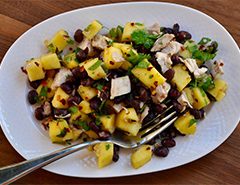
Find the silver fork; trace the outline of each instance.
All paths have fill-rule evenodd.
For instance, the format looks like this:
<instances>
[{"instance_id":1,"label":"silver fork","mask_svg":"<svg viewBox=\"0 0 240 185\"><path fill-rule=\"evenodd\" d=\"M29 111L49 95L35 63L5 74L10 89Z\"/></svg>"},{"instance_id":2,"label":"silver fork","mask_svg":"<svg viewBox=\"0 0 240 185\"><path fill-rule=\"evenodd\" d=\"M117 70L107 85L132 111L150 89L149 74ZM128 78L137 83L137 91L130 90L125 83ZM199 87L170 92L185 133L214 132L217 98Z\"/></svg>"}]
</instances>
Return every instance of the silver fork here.
<instances>
[{"instance_id":1,"label":"silver fork","mask_svg":"<svg viewBox=\"0 0 240 185\"><path fill-rule=\"evenodd\" d=\"M134 139L127 140L123 138L123 134L119 134L119 132L117 132L108 139L103 141L104 140L97 140L89 141L72 145L56 151L46 155L40 156L40 157L25 161L15 164L0 168L0 184L7 184L11 183L33 171L37 169L47 165L57 160L82 149L88 146L97 144L101 142L108 142L113 143L121 147L126 148L135 148L141 145L146 143L152 139L157 135L170 126L177 118L177 112L173 109L173 105L171 105L161 114L152 120L145 124L143 126L140 130L137 136L138 140Z\"/></svg>"}]
</instances>

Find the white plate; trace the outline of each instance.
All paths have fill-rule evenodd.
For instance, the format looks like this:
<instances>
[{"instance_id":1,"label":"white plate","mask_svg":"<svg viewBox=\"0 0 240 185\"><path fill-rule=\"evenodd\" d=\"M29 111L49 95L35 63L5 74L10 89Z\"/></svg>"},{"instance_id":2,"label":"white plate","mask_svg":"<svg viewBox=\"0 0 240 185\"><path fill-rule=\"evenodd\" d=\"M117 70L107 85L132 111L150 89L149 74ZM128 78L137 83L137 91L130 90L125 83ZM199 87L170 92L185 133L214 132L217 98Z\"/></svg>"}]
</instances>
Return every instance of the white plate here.
<instances>
[{"instance_id":1,"label":"white plate","mask_svg":"<svg viewBox=\"0 0 240 185\"><path fill-rule=\"evenodd\" d=\"M119 161L103 169L97 169L97 167L94 155L86 150L76 153L45 167L46 170L63 175L81 177L110 177L123 176L147 173L171 168L185 164L197 159L207 154L216 148L227 139L237 125L239 120L240 101L239 96L240 85L239 81L240 77L240 55L238 47L229 33L217 22L208 16L196 10L186 7L174 4L164 3L142 2L143 3L129 3L113 4L84 8L61 14L45 21L35 26L24 34L11 46L3 60L0 71L0 119L2 128L9 141L12 145L24 158L29 159L51 152L62 147L62 146L51 143L47 135L41 128L33 116L32 111L29 105L26 101L26 95L28 91L26 80L26 76L21 72L20 67L24 65L26 60L30 58L39 56L46 51L43 44L44 40L51 37L56 31L62 28L67 30L72 35L77 28L84 28L91 20L98 19L105 26L109 28L119 24L122 25L128 21L144 22L148 26L158 21L162 26L171 26L175 23L179 23L182 30L186 30L190 32L195 40L201 39L201 37L206 36L218 41L219 47L217 58L222 58L225 62L225 73L224 78L227 82L229 86L227 95L222 102L214 104L210 111L208 111L207 118L198 124L197 131L194 136L176 138L177 146L171 149L168 157L164 158L158 158L154 157L148 164L137 170L133 169L130 165L130 151L125 150L121 152Z\"/></svg>"}]
</instances>

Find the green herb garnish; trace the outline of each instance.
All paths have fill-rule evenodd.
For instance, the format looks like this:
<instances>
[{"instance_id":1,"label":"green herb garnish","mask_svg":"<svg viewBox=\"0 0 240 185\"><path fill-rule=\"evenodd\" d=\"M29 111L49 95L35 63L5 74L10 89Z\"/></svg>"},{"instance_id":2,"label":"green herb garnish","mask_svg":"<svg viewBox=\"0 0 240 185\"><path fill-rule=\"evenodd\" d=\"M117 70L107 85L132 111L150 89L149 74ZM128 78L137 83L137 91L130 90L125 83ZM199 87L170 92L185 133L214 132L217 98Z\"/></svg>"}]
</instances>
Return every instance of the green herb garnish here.
<instances>
[{"instance_id":1,"label":"green herb garnish","mask_svg":"<svg viewBox=\"0 0 240 185\"><path fill-rule=\"evenodd\" d=\"M41 89L39 96L42 97L47 97L48 87L47 86L43 86Z\"/></svg>"},{"instance_id":2,"label":"green herb garnish","mask_svg":"<svg viewBox=\"0 0 240 185\"><path fill-rule=\"evenodd\" d=\"M101 123L100 118L98 116L95 121L95 123L98 127Z\"/></svg>"},{"instance_id":3,"label":"green herb garnish","mask_svg":"<svg viewBox=\"0 0 240 185\"><path fill-rule=\"evenodd\" d=\"M71 106L70 108L69 106L69 110L68 108L69 112L71 112L73 114L77 112L78 112L78 107L76 106Z\"/></svg>"},{"instance_id":4,"label":"green herb garnish","mask_svg":"<svg viewBox=\"0 0 240 185\"><path fill-rule=\"evenodd\" d=\"M131 35L132 39L135 43L137 45L143 45L146 49L150 49L151 48L158 37L157 35L150 34L148 33L144 30L138 30L134 31Z\"/></svg>"},{"instance_id":5,"label":"green herb garnish","mask_svg":"<svg viewBox=\"0 0 240 185\"><path fill-rule=\"evenodd\" d=\"M135 52L134 50L130 50L129 55L128 53L127 59L128 61L135 65L136 64L145 59L149 59L152 57L148 54L144 54Z\"/></svg>"},{"instance_id":6,"label":"green herb garnish","mask_svg":"<svg viewBox=\"0 0 240 185\"><path fill-rule=\"evenodd\" d=\"M109 150L111 146L110 144L106 144L105 146L107 151L108 150Z\"/></svg>"},{"instance_id":7,"label":"green herb garnish","mask_svg":"<svg viewBox=\"0 0 240 185\"><path fill-rule=\"evenodd\" d=\"M63 130L61 130L60 134L57 135L57 137L64 137L67 133L68 130L65 126Z\"/></svg>"},{"instance_id":8,"label":"green herb garnish","mask_svg":"<svg viewBox=\"0 0 240 185\"><path fill-rule=\"evenodd\" d=\"M77 120L72 123L79 126L80 126L85 130L87 131L91 129L90 128L87 122L79 120Z\"/></svg>"},{"instance_id":9,"label":"green herb garnish","mask_svg":"<svg viewBox=\"0 0 240 185\"><path fill-rule=\"evenodd\" d=\"M110 30L108 34L108 35L111 39L120 41L120 40L122 36L123 30L124 28L122 26L118 26L115 28L110 29Z\"/></svg>"},{"instance_id":10,"label":"green herb garnish","mask_svg":"<svg viewBox=\"0 0 240 185\"><path fill-rule=\"evenodd\" d=\"M74 44L74 40L69 37L69 39L67 41L68 44L73 45Z\"/></svg>"},{"instance_id":11,"label":"green herb garnish","mask_svg":"<svg viewBox=\"0 0 240 185\"><path fill-rule=\"evenodd\" d=\"M144 24L138 22L134 23L138 26L143 26Z\"/></svg>"},{"instance_id":12,"label":"green herb garnish","mask_svg":"<svg viewBox=\"0 0 240 185\"><path fill-rule=\"evenodd\" d=\"M56 47L51 43L47 46L49 52L54 53L56 51Z\"/></svg>"},{"instance_id":13,"label":"green herb garnish","mask_svg":"<svg viewBox=\"0 0 240 185\"><path fill-rule=\"evenodd\" d=\"M190 127L198 121L195 119L191 119L189 123L189 126L187 127Z\"/></svg>"},{"instance_id":14,"label":"green herb garnish","mask_svg":"<svg viewBox=\"0 0 240 185\"><path fill-rule=\"evenodd\" d=\"M98 68L100 65L101 67L102 62L103 61L99 60L95 62L92 66L87 69L92 70L94 70Z\"/></svg>"},{"instance_id":15,"label":"green herb garnish","mask_svg":"<svg viewBox=\"0 0 240 185\"><path fill-rule=\"evenodd\" d=\"M150 76L149 74L149 79L151 79L155 76L151 74Z\"/></svg>"},{"instance_id":16,"label":"green herb garnish","mask_svg":"<svg viewBox=\"0 0 240 185\"><path fill-rule=\"evenodd\" d=\"M212 40L210 38L204 37L199 41L198 45L199 44L200 45L204 45L210 42Z\"/></svg>"},{"instance_id":17,"label":"green herb garnish","mask_svg":"<svg viewBox=\"0 0 240 185\"><path fill-rule=\"evenodd\" d=\"M147 59L145 59L143 60L136 65L137 68L144 68L144 69L148 68L148 67L150 64Z\"/></svg>"}]
</instances>

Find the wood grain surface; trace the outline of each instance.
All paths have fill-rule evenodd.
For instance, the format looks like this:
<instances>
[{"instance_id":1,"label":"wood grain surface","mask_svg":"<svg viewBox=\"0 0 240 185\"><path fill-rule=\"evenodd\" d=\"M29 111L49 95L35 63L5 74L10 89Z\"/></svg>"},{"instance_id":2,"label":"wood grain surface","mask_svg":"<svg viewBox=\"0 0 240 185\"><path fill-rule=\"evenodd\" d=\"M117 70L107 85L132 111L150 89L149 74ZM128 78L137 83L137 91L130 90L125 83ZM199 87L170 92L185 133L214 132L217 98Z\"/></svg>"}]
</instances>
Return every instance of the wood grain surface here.
<instances>
[{"instance_id":1,"label":"wood grain surface","mask_svg":"<svg viewBox=\"0 0 240 185\"><path fill-rule=\"evenodd\" d=\"M231 136L218 148L206 156L198 160L186 165L165 171L148 174L129 177L96 179L78 178L74 178L57 175L40 169L17 181L16 184L240 184L240 126L238 126ZM38 0L0 0L0 62L8 49L19 36L34 25L50 17L66 11L94 5L121 2L117 0L46 0L42 1ZM188 6L199 10L211 16L219 22L229 31L236 41L240 46L240 4L239 0L189 0L171 0L165 2L172 2ZM4 166L24 160L13 148L8 141L0 128L0 166Z\"/></svg>"}]
</instances>

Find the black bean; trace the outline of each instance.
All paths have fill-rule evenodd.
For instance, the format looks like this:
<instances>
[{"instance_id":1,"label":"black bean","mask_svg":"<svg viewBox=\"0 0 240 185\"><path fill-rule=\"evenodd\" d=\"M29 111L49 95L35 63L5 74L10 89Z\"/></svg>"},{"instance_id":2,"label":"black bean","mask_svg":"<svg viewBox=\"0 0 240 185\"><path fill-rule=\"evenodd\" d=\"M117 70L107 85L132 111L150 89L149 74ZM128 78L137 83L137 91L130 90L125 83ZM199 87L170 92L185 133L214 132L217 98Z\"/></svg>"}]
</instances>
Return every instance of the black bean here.
<instances>
[{"instance_id":1,"label":"black bean","mask_svg":"<svg viewBox=\"0 0 240 185\"><path fill-rule=\"evenodd\" d=\"M177 33L176 38L177 41L181 43L183 43L187 40L191 39L192 37L190 33L185 31L179 31L181 32Z\"/></svg>"},{"instance_id":2,"label":"black bean","mask_svg":"<svg viewBox=\"0 0 240 185\"><path fill-rule=\"evenodd\" d=\"M190 109L190 113L196 118L194 119L203 119L205 114L205 111L202 109L199 110L195 109Z\"/></svg>"},{"instance_id":3,"label":"black bean","mask_svg":"<svg viewBox=\"0 0 240 185\"><path fill-rule=\"evenodd\" d=\"M98 133L102 130L96 125L96 123L92 121L88 123L88 125L91 129L92 130L97 133Z\"/></svg>"},{"instance_id":4,"label":"black bean","mask_svg":"<svg viewBox=\"0 0 240 185\"><path fill-rule=\"evenodd\" d=\"M159 157L166 157L168 155L169 151L167 147L161 146L157 146L159 147L155 147L153 151L154 154Z\"/></svg>"},{"instance_id":5,"label":"black bean","mask_svg":"<svg viewBox=\"0 0 240 185\"><path fill-rule=\"evenodd\" d=\"M140 100L134 99L130 99L130 100L126 102L128 107L133 107L138 113L140 110Z\"/></svg>"},{"instance_id":6,"label":"black bean","mask_svg":"<svg viewBox=\"0 0 240 185\"><path fill-rule=\"evenodd\" d=\"M106 114L108 115L111 114L115 114L116 112L114 108L113 107L114 103L112 101L108 101L108 99L105 103L102 111Z\"/></svg>"},{"instance_id":7,"label":"black bean","mask_svg":"<svg viewBox=\"0 0 240 185\"><path fill-rule=\"evenodd\" d=\"M69 106L78 105L81 101L82 100L81 97L77 96L72 96L70 97L69 97L67 101Z\"/></svg>"},{"instance_id":8,"label":"black bean","mask_svg":"<svg viewBox=\"0 0 240 185\"><path fill-rule=\"evenodd\" d=\"M53 113L55 117L56 116L64 116L70 113L68 111L67 109L54 109Z\"/></svg>"},{"instance_id":9,"label":"black bean","mask_svg":"<svg viewBox=\"0 0 240 185\"><path fill-rule=\"evenodd\" d=\"M68 83L64 82L66 83L61 84L61 86L60 86L64 92L68 93L66 94L71 94L73 90L73 88L72 84Z\"/></svg>"},{"instance_id":10,"label":"black bean","mask_svg":"<svg viewBox=\"0 0 240 185\"><path fill-rule=\"evenodd\" d=\"M154 145L156 142L156 138L152 138L147 144L152 145Z\"/></svg>"},{"instance_id":11,"label":"black bean","mask_svg":"<svg viewBox=\"0 0 240 185\"><path fill-rule=\"evenodd\" d=\"M169 139L163 139L161 142L162 145L169 148L170 147L174 147L176 144L175 140L171 138L167 138Z\"/></svg>"},{"instance_id":12,"label":"black bean","mask_svg":"<svg viewBox=\"0 0 240 185\"><path fill-rule=\"evenodd\" d=\"M44 115L43 113L44 111L42 107L39 107L35 109L35 113L33 114L35 114L35 118L38 120L43 120L45 116Z\"/></svg>"},{"instance_id":13,"label":"black bean","mask_svg":"<svg viewBox=\"0 0 240 185\"><path fill-rule=\"evenodd\" d=\"M181 97L181 94L177 89L173 88L170 89L168 94L169 98L173 99L177 99L180 95Z\"/></svg>"},{"instance_id":14,"label":"black bean","mask_svg":"<svg viewBox=\"0 0 240 185\"><path fill-rule=\"evenodd\" d=\"M173 29L172 28L168 28L164 27L162 30L162 31L165 35L166 33L171 34L173 33Z\"/></svg>"},{"instance_id":15,"label":"black bean","mask_svg":"<svg viewBox=\"0 0 240 185\"><path fill-rule=\"evenodd\" d=\"M47 70L46 73L46 77L49 78L54 78L56 73L57 73L57 70L53 69L51 70Z\"/></svg>"},{"instance_id":16,"label":"black bean","mask_svg":"<svg viewBox=\"0 0 240 185\"><path fill-rule=\"evenodd\" d=\"M74 37L75 41L80 42L78 43L82 42L82 41L84 37L84 36L81 29L80 29L76 30L76 32L74 33Z\"/></svg>"},{"instance_id":17,"label":"black bean","mask_svg":"<svg viewBox=\"0 0 240 185\"><path fill-rule=\"evenodd\" d=\"M179 31L180 28L179 23L178 25L177 23L173 25L173 33L176 35Z\"/></svg>"},{"instance_id":18,"label":"black bean","mask_svg":"<svg viewBox=\"0 0 240 185\"><path fill-rule=\"evenodd\" d=\"M117 162L119 159L119 154L115 153L114 152L112 160L113 162Z\"/></svg>"},{"instance_id":19,"label":"black bean","mask_svg":"<svg viewBox=\"0 0 240 185\"><path fill-rule=\"evenodd\" d=\"M101 91L100 93L100 97L102 100L106 100L110 98L110 92L108 91Z\"/></svg>"},{"instance_id":20,"label":"black bean","mask_svg":"<svg viewBox=\"0 0 240 185\"><path fill-rule=\"evenodd\" d=\"M41 80L37 80L35 81L31 81L33 82L29 81L29 84L32 88L37 89L41 83Z\"/></svg>"},{"instance_id":21,"label":"black bean","mask_svg":"<svg viewBox=\"0 0 240 185\"><path fill-rule=\"evenodd\" d=\"M74 77L74 78L79 79L84 79L88 77L88 75L86 71L83 66L81 67L76 67L72 69L72 73Z\"/></svg>"},{"instance_id":22,"label":"black bean","mask_svg":"<svg viewBox=\"0 0 240 185\"><path fill-rule=\"evenodd\" d=\"M29 91L27 98L28 98L28 102L33 105L33 104L37 103L38 96L38 92L37 94L36 90L33 90Z\"/></svg>"},{"instance_id":23,"label":"black bean","mask_svg":"<svg viewBox=\"0 0 240 185\"><path fill-rule=\"evenodd\" d=\"M101 140L105 140L109 138L110 137L110 133L106 131L102 131L98 133L99 136Z\"/></svg>"},{"instance_id":24,"label":"black bean","mask_svg":"<svg viewBox=\"0 0 240 185\"><path fill-rule=\"evenodd\" d=\"M139 100L140 100L144 102L148 101L151 97L150 94L150 93L146 88L141 86L138 91L137 89L137 92L139 92Z\"/></svg>"},{"instance_id":25,"label":"black bean","mask_svg":"<svg viewBox=\"0 0 240 185\"><path fill-rule=\"evenodd\" d=\"M183 110L183 106L177 101L176 100L172 100L172 103L174 107L177 112L181 112Z\"/></svg>"},{"instance_id":26,"label":"black bean","mask_svg":"<svg viewBox=\"0 0 240 185\"><path fill-rule=\"evenodd\" d=\"M171 61L172 61L174 65L181 63L180 57L177 55L172 55L171 57Z\"/></svg>"},{"instance_id":27,"label":"black bean","mask_svg":"<svg viewBox=\"0 0 240 185\"><path fill-rule=\"evenodd\" d=\"M101 100L99 98L95 97L89 101L90 105L90 106L93 110L98 111L101 104Z\"/></svg>"},{"instance_id":28,"label":"black bean","mask_svg":"<svg viewBox=\"0 0 240 185\"><path fill-rule=\"evenodd\" d=\"M114 152L116 152L116 153L120 151L120 147L118 145L114 144Z\"/></svg>"},{"instance_id":29,"label":"black bean","mask_svg":"<svg viewBox=\"0 0 240 185\"><path fill-rule=\"evenodd\" d=\"M173 69L169 69L162 75L169 81L171 81L173 79L175 72Z\"/></svg>"},{"instance_id":30,"label":"black bean","mask_svg":"<svg viewBox=\"0 0 240 185\"><path fill-rule=\"evenodd\" d=\"M86 86L92 86L93 85L95 81L89 77L85 79L82 79L81 81L81 85Z\"/></svg>"},{"instance_id":31,"label":"black bean","mask_svg":"<svg viewBox=\"0 0 240 185\"><path fill-rule=\"evenodd\" d=\"M79 62L82 62L86 60L88 56L88 49L84 49L86 50L80 50L76 53L76 57Z\"/></svg>"},{"instance_id":32,"label":"black bean","mask_svg":"<svg viewBox=\"0 0 240 185\"><path fill-rule=\"evenodd\" d=\"M113 101L114 101L114 103L118 104L124 101L127 97L124 95L116 97L115 97Z\"/></svg>"},{"instance_id":33,"label":"black bean","mask_svg":"<svg viewBox=\"0 0 240 185\"><path fill-rule=\"evenodd\" d=\"M157 114L161 114L165 109L165 107L160 104L155 104L153 108L154 108L154 110Z\"/></svg>"}]
</instances>

